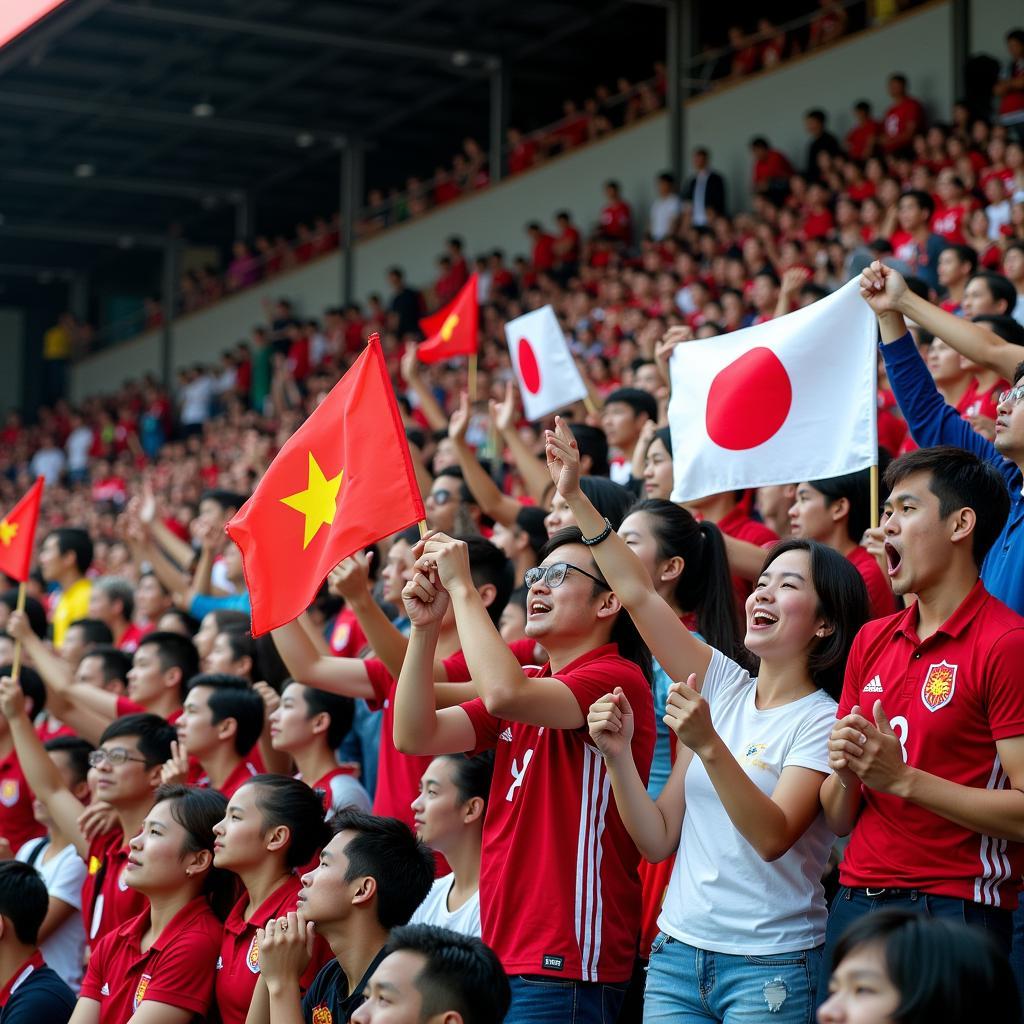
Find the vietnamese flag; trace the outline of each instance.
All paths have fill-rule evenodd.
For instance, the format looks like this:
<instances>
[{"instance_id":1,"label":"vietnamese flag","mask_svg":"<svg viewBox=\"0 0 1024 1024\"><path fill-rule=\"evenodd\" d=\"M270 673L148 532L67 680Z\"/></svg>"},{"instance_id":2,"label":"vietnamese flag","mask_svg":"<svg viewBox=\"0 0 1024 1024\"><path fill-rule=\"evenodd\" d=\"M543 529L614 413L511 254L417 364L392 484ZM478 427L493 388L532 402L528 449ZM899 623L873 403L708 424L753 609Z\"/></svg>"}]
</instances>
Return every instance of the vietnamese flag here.
<instances>
[{"instance_id":1,"label":"vietnamese flag","mask_svg":"<svg viewBox=\"0 0 1024 1024\"><path fill-rule=\"evenodd\" d=\"M475 272L468 280L454 300L441 310L420 321L420 327L427 339L417 347L417 356L422 362L429 363L441 362L451 358L476 354L478 349L478 280Z\"/></svg>"},{"instance_id":2,"label":"vietnamese flag","mask_svg":"<svg viewBox=\"0 0 1024 1024\"><path fill-rule=\"evenodd\" d=\"M19 582L26 582L29 575L35 534L45 480L39 476L30 489L6 516L0 519L0 572Z\"/></svg>"},{"instance_id":3,"label":"vietnamese flag","mask_svg":"<svg viewBox=\"0 0 1024 1024\"><path fill-rule=\"evenodd\" d=\"M310 605L325 577L339 562L360 549L425 518L424 507L416 481L402 423L377 334L373 335L352 366L307 420L284 444L252 495L225 528L240 549L252 608L252 633L257 636L293 620Z\"/></svg>"}]
</instances>

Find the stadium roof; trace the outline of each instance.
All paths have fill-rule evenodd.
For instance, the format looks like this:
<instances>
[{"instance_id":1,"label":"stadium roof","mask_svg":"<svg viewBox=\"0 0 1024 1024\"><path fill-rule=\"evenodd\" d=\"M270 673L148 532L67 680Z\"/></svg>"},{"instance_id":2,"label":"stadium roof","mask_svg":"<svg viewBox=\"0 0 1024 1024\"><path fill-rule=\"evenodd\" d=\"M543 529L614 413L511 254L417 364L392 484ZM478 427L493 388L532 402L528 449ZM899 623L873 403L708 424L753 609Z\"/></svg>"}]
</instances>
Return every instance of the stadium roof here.
<instances>
[{"instance_id":1,"label":"stadium roof","mask_svg":"<svg viewBox=\"0 0 1024 1024\"><path fill-rule=\"evenodd\" d=\"M448 158L466 132L487 143L489 84L500 67L512 78L513 101L526 115L532 98L558 99L597 74L628 74L631 55L642 49L646 67L663 46L664 9L654 0L218 0L68 0L0 51L0 273L85 268L112 246L158 247L173 223L188 237L226 242L234 227L234 210L248 200L272 209L273 216L301 218L318 189L335 201L321 212L337 208L339 152L351 140L365 140L369 157L404 173L429 174L431 166L408 166L412 156L433 160L440 144Z\"/></svg>"}]
</instances>

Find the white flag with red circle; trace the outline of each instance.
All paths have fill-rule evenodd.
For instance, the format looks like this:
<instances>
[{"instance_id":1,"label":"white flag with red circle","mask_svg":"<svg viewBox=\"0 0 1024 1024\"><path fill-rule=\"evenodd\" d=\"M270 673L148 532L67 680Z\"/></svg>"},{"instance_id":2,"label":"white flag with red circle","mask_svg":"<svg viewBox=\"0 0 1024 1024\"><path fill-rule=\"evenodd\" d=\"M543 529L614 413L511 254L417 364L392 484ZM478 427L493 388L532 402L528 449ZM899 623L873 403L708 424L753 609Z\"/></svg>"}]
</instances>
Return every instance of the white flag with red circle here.
<instances>
[{"instance_id":1,"label":"white flag with red circle","mask_svg":"<svg viewBox=\"0 0 1024 1024\"><path fill-rule=\"evenodd\" d=\"M873 465L877 458L877 332L875 316L860 296L857 278L831 295L786 316L730 334L677 345L670 362L672 389L668 413L673 449L674 475L673 501L683 502L730 490L821 479L858 471Z\"/></svg>"},{"instance_id":2,"label":"white flag with red circle","mask_svg":"<svg viewBox=\"0 0 1024 1024\"><path fill-rule=\"evenodd\" d=\"M552 306L547 305L505 323L505 331L513 367L518 378L526 419L535 421L586 397L587 388L576 366Z\"/></svg>"}]
</instances>

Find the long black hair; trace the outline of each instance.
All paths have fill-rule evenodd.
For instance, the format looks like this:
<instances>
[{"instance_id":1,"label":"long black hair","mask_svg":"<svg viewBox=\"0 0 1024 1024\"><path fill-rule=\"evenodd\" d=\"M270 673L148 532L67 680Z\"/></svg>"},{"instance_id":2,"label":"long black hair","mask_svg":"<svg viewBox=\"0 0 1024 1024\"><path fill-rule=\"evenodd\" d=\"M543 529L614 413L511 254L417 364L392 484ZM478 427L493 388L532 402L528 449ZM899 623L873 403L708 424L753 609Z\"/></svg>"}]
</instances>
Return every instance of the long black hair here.
<instances>
[{"instance_id":1,"label":"long black hair","mask_svg":"<svg viewBox=\"0 0 1024 1024\"><path fill-rule=\"evenodd\" d=\"M748 663L749 654L742 645L742 636L727 555L722 534L716 525L708 521L698 522L688 510L668 500L654 498L637 501L628 511L627 517L636 513L645 513L657 546L657 558L662 561L677 556L684 560L684 568L676 582L674 600L681 610L695 614L697 630L708 644L740 664Z\"/></svg>"},{"instance_id":2,"label":"long black hair","mask_svg":"<svg viewBox=\"0 0 1024 1024\"><path fill-rule=\"evenodd\" d=\"M653 666L651 653L627 611L623 607L617 616L608 641L617 645L621 656L637 665L650 685L653 683ZM559 530L550 537L539 554L541 562L556 549L569 544L582 544L582 531L576 526L569 526ZM594 574L603 581L603 575L591 557L591 568ZM594 584L596 594L599 584ZM611 588L606 581L605 586Z\"/></svg>"},{"instance_id":3,"label":"long black hair","mask_svg":"<svg viewBox=\"0 0 1024 1024\"><path fill-rule=\"evenodd\" d=\"M938 1020L946 1024L1018 1024L1021 1018L1020 1000L1007 958L985 931L948 919L931 917L903 910L884 910L859 918L840 937L834 951L834 968L858 948L881 944L889 980L900 993L900 1003L890 1018L897 1024L932 1024Z\"/></svg>"},{"instance_id":4,"label":"long black hair","mask_svg":"<svg viewBox=\"0 0 1024 1024\"><path fill-rule=\"evenodd\" d=\"M807 551L810 558L812 583L818 599L817 612L832 630L827 635L814 641L808 655L808 671L814 684L838 701L841 692L847 659L854 637L869 617L868 595L862 576L849 560L821 542L800 538L788 538L774 545L769 551L761 570L762 575L776 559L788 551Z\"/></svg>"}]
</instances>

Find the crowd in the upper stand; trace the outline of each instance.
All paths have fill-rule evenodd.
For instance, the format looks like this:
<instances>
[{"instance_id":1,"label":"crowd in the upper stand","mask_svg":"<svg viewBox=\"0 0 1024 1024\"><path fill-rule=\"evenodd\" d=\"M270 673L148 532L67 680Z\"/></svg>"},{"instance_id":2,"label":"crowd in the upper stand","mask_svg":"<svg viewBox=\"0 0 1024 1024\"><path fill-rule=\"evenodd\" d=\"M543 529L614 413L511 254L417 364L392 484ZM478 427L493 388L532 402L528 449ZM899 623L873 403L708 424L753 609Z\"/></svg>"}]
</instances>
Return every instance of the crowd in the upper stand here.
<instances>
[{"instance_id":1,"label":"crowd in the upper stand","mask_svg":"<svg viewBox=\"0 0 1024 1024\"><path fill-rule=\"evenodd\" d=\"M807 153L786 155L754 139L751 213L737 213L704 150L683 188L663 174L649 210L633 210L612 181L597 226L529 224L530 255L508 265L500 252L469 261L458 238L448 240L435 282L417 291L394 269L390 297L308 318L283 301L215 366L184 370L172 396L150 379L73 406L61 399L29 426L12 414L0 435L0 508L9 509L38 473L48 480L24 611L14 587L0 595L0 864L0 1019L104 1024L402 1022L778 1021L782 1023L1020 1021L1024 915L1016 911L1024 865L1024 479L1024 149L1002 124L962 116L937 124L896 74L881 119L859 103L857 128L838 141L818 110L807 112ZM873 528L869 472L673 502L668 363L673 347L787 314L855 277L879 324L880 527ZM427 537L413 527L341 562L300 618L254 640L241 555L224 531L282 444L317 405L374 330L381 333L426 507ZM590 385L593 414L578 405L542 425L521 420L502 331L506 319L551 302ZM419 316L451 299L476 268L481 302L478 402L469 402L465 365L418 363ZM1001 101L1024 98L1024 32L1014 31Z\"/></svg>"}]
</instances>

